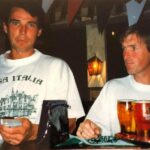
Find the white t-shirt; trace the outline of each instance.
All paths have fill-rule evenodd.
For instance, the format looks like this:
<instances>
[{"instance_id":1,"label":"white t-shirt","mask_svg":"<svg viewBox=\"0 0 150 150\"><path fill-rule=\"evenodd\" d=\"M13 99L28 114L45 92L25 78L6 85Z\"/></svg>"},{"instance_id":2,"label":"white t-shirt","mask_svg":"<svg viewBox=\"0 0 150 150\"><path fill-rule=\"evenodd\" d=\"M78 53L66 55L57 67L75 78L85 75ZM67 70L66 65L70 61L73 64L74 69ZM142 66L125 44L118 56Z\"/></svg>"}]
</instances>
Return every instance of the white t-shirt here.
<instances>
[{"instance_id":1,"label":"white t-shirt","mask_svg":"<svg viewBox=\"0 0 150 150\"><path fill-rule=\"evenodd\" d=\"M66 100L71 107L68 111L68 118L79 118L85 115L84 112L79 94L76 85L73 75L68 65L63 60L50 56L43 54L36 49L35 52L32 56L26 58L13 60L9 59L6 59L5 55L11 51L8 51L4 54L0 56L0 117L9 116L22 117L26 117L30 119L32 123L39 124L42 104L43 100Z\"/></svg>"},{"instance_id":2,"label":"white t-shirt","mask_svg":"<svg viewBox=\"0 0 150 150\"><path fill-rule=\"evenodd\" d=\"M91 120L101 127L102 131L102 135L113 135L119 132L120 132L120 128L117 111L117 100L121 99L125 99L144 100L150 100L150 85L146 85L139 83L137 83L134 79L132 75L129 75L129 76L117 79L113 79L113 80L107 82L100 93L100 94L95 101L88 114L86 118Z\"/></svg>"}]
</instances>

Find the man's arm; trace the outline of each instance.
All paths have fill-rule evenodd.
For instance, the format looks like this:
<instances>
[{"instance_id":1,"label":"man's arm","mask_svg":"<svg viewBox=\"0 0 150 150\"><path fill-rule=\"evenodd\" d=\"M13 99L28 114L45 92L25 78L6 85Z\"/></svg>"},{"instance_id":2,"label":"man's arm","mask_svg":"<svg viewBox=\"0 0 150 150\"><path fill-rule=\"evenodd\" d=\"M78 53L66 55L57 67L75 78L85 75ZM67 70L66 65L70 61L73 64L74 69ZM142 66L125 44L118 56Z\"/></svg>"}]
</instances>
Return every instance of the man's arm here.
<instances>
[{"instance_id":1,"label":"man's arm","mask_svg":"<svg viewBox=\"0 0 150 150\"><path fill-rule=\"evenodd\" d=\"M73 133L74 129L75 131L76 125L76 118L69 118L69 133Z\"/></svg>"}]
</instances>

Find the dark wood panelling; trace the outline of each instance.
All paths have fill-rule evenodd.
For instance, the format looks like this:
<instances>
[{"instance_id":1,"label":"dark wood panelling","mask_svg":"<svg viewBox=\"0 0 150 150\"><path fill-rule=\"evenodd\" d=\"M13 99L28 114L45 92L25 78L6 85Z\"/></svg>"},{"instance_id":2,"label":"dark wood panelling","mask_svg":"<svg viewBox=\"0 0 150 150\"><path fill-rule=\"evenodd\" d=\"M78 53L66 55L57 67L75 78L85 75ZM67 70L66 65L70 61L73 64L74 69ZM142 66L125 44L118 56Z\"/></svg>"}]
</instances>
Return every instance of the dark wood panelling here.
<instances>
[{"instance_id":1,"label":"dark wood panelling","mask_svg":"<svg viewBox=\"0 0 150 150\"><path fill-rule=\"evenodd\" d=\"M115 78L122 77L126 75L127 75L126 69L125 68L123 59L122 54L122 50L121 45L119 39L121 35L127 27L127 24L123 23L124 24L110 24L107 26L106 33L106 39L105 39L106 44L107 66L107 79L109 80ZM112 31L116 33L115 34L113 37L112 32Z\"/></svg>"}]
</instances>

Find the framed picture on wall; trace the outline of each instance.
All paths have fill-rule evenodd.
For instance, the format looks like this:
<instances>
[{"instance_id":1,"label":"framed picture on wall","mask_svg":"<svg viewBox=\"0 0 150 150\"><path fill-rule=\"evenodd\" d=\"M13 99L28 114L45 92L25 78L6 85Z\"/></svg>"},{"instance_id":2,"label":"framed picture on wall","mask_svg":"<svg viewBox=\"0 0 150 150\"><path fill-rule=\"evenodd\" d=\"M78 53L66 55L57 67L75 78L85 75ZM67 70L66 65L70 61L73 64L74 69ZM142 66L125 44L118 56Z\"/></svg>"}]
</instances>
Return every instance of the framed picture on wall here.
<instances>
[{"instance_id":1,"label":"framed picture on wall","mask_svg":"<svg viewBox=\"0 0 150 150\"><path fill-rule=\"evenodd\" d=\"M105 37L104 33L101 34L98 30L97 24L91 24L86 26L87 42L87 58L88 66L87 70L88 82L88 87L90 88L94 88L103 87L106 81L106 76L107 78L106 71L106 58L105 41Z\"/></svg>"}]
</instances>

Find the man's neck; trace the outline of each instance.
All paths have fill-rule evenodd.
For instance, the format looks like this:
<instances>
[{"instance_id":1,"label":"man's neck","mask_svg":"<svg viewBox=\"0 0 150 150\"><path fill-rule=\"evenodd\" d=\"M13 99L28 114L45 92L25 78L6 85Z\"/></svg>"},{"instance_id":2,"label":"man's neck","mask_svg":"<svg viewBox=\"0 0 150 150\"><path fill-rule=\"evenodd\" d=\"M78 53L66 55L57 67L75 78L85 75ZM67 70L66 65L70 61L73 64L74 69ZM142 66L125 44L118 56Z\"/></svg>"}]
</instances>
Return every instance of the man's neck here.
<instances>
[{"instance_id":1,"label":"man's neck","mask_svg":"<svg viewBox=\"0 0 150 150\"><path fill-rule=\"evenodd\" d=\"M146 85L150 85L150 72L149 74L143 75L133 75L134 78L136 82L138 82Z\"/></svg>"},{"instance_id":2,"label":"man's neck","mask_svg":"<svg viewBox=\"0 0 150 150\"><path fill-rule=\"evenodd\" d=\"M28 57L32 55L33 55L34 51L35 52L34 48L33 50L24 52L18 51L20 52L13 50L7 55L8 60L9 59L19 59Z\"/></svg>"}]
</instances>

